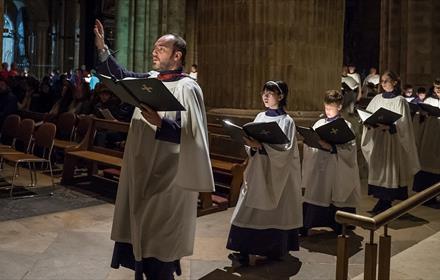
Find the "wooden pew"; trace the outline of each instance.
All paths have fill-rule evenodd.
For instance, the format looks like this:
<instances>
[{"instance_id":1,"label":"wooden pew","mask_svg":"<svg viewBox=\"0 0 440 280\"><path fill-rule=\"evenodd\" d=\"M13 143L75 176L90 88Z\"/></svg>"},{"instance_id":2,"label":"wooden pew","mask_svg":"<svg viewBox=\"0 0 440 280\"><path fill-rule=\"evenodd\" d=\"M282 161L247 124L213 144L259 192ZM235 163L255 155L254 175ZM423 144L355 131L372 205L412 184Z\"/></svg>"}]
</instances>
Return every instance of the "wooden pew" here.
<instances>
[{"instance_id":1,"label":"wooden pew","mask_svg":"<svg viewBox=\"0 0 440 280\"><path fill-rule=\"evenodd\" d=\"M120 151L95 145L95 136L98 130L127 133L129 128L129 123L105 120L104 119L92 118L90 122L88 131L82 141L76 146L66 148L62 178L61 183L71 183L74 179L74 173L75 167L80 159L85 160L89 162L88 171L89 176L95 175L97 171L97 164L119 168L122 166L123 151Z\"/></svg>"},{"instance_id":2,"label":"wooden pew","mask_svg":"<svg viewBox=\"0 0 440 280\"><path fill-rule=\"evenodd\" d=\"M67 147L65 151L65 156L64 165L61 183L66 184L74 182L74 170L79 160L85 160L89 162L88 173L89 177L96 174L97 168L97 164L102 164L109 167L103 171L105 177L117 182L122 164L123 151L118 151L94 145L95 135L97 130L103 130L124 132L128 132L129 127L129 123L125 123L94 118L92 118L86 134L82 141L78 144L72 147ZM199 216L228 209L228 200L216 195L211 196L211 193L200 193L200 206L198 210L198 216ZM213 160L213 168L231 169L235 173L236 168L232 166L228 167L226 162L218 160ZM235 201L239 196L236 195Z\"/></svg>"},{"instance_id":3,"label":"wooden pew","mask_svg":"<svg viewBox=\"0 0 440 280\"><path fill-rule=\"evenodd\" d=\"M86 135L89 128L92 117L86 116L79 116L77 122L73 139L73 141L56 139L54 141L54 147L64 150L78 145Z\"/></svg>"},{"instance_id":4,"label":"wooden pew","mask_svg":"<svg viewBox=\"0 0 440 280\"><path fill-rule=\"evenodd\" d=\"M216 188L216 192L211 196L211 200L215 203L220 200L222 202L227 204L227 206L232 207L237 203L243 178L243 174L247 161L247 157L242 145L233 141L233 140L224 129L222 124L216 123L208 123L211 162ZM202 204L209 206L211 202L209 199L210 197L206 195Z\"/></svg>"}]
</instances>

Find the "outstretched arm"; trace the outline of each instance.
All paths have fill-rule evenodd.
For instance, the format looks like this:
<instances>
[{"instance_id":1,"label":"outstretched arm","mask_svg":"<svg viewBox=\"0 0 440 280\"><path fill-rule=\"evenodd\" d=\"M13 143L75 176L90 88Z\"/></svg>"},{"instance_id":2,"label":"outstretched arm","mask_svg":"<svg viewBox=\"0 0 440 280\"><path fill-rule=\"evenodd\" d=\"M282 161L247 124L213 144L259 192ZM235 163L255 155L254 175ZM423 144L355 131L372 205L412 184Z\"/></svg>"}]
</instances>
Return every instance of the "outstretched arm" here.
<instances>
[{"instance_id":1,"label":"outstretched arm","mask_svg":"<svg viewBox=\"0 0 440 280\"><path fill-rule=\"evenodd\" d=\"M119 64L113 56L111 56L109 49L105 43L105 39L104 28L101 22L97 18L95 21L95 25L93 30L95 35L95 45L97 49L98 53L98 58L99 62L96 66L96 70L100 73L106 75L115 77L121 79L125 77L146 78L149 76L147 73L138 73L129 71Z\"/></svg>"}]
</instances>

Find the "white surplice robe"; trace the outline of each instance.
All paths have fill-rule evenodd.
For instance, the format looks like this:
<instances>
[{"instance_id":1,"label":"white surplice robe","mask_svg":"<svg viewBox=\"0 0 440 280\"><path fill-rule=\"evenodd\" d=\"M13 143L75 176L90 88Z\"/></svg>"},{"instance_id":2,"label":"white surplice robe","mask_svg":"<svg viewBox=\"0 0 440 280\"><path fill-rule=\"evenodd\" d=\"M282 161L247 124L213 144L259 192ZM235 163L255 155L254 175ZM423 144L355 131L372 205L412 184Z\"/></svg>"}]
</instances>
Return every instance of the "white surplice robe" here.
<instances>
[{"instance_id":1,"label":"white surplice robe","mask_svg":"<svg viewBox=\"0 0 440 280\"><path fill-rule=\"evenodd\" d=\"M440 154L440 119L436 117L428 116L425 121L423 128L423 132L420 137L418 146L421 169L425 171L437 174L440 174L440 162L439 158ZM423 103L440 108L440 100L430 97L428 97Z\"/></svg>"},{"instance_id":2,"label":"white surplice robe","mask_svg":"<svg viewBox=\"0 0 440 280\"><path fill-rule=\"evenodd\" d=\"M111 237L114 241L132 244L135 258L138 262L144 258L153 257L165 262L173 261L192 254L195 234L198 192L210 192L214 190L214 185L209 155L207 124L202 92L199 86L193 79L186 77L178 81L164 82L166 86L187 110L181 112L181 131L180 144L163 141L155 139L156 127L148 123L143 117L140 110L136 108L132 118L125 148L121 173L119 182ZM159 112L163 116L175 120L177 112Z\"/></svg>"},{"instance_id":3,"label":"white surplice robe","mask_svg":"<svg viewBox=\"0 0 440 280\"><path fill-rule=\"evenodd\" d=\"M336 145L337 153L331 154L330 152L310 147L305 144L303 149L302 180L302 187L305 188L304 201L318 206L327 207L332 204L338 207L357 207L361 196L359 172L357 161L357 156L356 141L354 140L341 145ZM327 123L325 119L320 119L313 126L313 130ZM351 128L351 124L346 120L347 125Z\"/></svg>"},{"instance_id":4,"label":"white surplice robe","mask_svg":"<svg viewBox=\"0 0 440 280\"><path fill-rule=\"evenodd\" d=\"M244 174L243 184L238 202L232 217L232 224L240 227L256 229L277 229L288 230L302 227L301 182L301 176L299 154L295 132L296 131L294 122L292 118L286 114L277 116L266 116L264 111L256 116L254 122L277 122L280 127L290 140L290 143L285 145L271 145L263 143L267 155L257 152L250 158ZM247 146L248 154L250 149Z\"/></svg>"},{"instance_id":5,"label":"white surplice robe","mask_svg":"<svg viewBox=\"0 0 440 280\"><path fill-rule=\"evenodd\" d=\"M395 123L397 132L391 135L388 131L382 131L379 129L368 129L364 126L362 136L361 145L362 151L369 167L368 184L389 188L396 188L410 185L412 183L413 175L420 170L420 166L416 146L409 106L405 98L401 96L397 96L393 98L385 98L380 94L375 96L369 104L367 110L373 113L382 107L402 115L402 117Z\"/></svg>"}]
</instances>

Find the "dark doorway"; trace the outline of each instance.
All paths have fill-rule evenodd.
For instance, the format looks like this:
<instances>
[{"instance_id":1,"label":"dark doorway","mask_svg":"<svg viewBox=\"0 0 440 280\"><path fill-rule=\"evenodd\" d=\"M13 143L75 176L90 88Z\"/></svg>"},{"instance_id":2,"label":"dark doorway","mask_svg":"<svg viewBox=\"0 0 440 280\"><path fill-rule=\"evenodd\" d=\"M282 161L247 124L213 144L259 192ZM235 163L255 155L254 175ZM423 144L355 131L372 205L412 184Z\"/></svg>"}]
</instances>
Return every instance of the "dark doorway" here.
<instances>
[{"instance_id":1,"label":"dark doorway","mask_svg":"<svg viewBox=\"0 0 440 280\"><path fill-rule=\"evenodd\" d=\"M344 47L343 54L344 60L343 62L345 65L350 64L356 66L358 72L363 78L367 75L370 67L376 67L378 70L379 64L380 36L380 0L371 0L367 1L359 0L346 0L346 5L344 25Z\"/></svg>"}]
</instances>

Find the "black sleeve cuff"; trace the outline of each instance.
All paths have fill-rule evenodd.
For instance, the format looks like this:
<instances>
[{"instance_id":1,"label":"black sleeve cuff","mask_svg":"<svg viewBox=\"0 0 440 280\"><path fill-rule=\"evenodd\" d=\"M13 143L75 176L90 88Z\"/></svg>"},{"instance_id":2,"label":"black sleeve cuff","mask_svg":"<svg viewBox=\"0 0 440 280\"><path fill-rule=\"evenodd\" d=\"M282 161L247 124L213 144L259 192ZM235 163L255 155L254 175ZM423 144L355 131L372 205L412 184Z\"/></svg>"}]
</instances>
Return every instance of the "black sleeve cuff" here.
<instances>
[{"instance_id":1,"label":"black sleeve cuff","mask_svg":"<svg viewBox=\"0 0 440 280\"><path fill-rule=\"evenodd\" d=\"M259 154L266 155L267 155L267 153L263 145L262 148L258 150Z\"/></svg>"},{"instance_id":2,"label":"black sleeve cuff","mask_svg":"<svg viewBox=\"0 0 440 280\"><path fill-rule=\"evenodd\" d=\"M170 119L164 118L162 118L161 127L156 130L156 134L155 138L159 140L180 144L181 127L180 126L176 121Z\"/></svg>"},{"instance_id":3,"label":"black sleeve cuff","mask_svg":"<svg viewBox=\"0 0 440 280\"><path fill-rule=\"evenodd\" d=\"M397 129L395 124L392 124L389 129L389 133L392 134L396 134L397 133Z\"/></svg>"}]
</instances>

